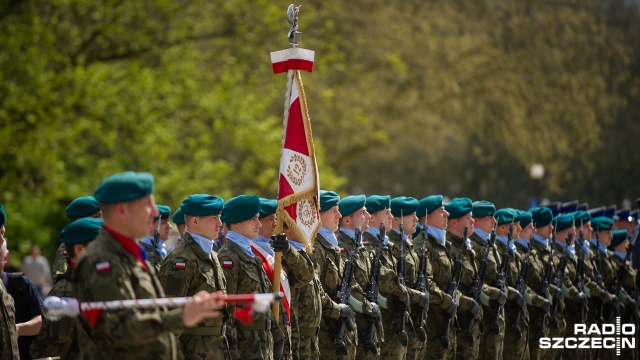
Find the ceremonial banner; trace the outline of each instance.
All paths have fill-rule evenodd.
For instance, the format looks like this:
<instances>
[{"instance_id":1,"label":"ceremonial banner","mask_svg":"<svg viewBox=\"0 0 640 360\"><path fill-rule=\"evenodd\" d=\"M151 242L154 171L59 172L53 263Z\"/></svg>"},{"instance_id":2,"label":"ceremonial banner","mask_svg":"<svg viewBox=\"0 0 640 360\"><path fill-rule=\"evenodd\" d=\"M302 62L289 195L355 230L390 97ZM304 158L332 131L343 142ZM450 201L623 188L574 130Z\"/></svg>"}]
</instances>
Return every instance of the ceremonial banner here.
<instances>
[{"instance_id":1,"label":"ceremonial banner","mask_svg":"<svg viewBox=\"0 0 640 360\"><path fill-rule=\"evenodd\" d=\"M276 232L281 233L283 221L294 232L309 251L320 226L319 215L319 180L311 128L303 86L299 71L289 69L290 79L287 94L287 101L285 105L285 115L283 141L281 156L278 193L277 227Z\"/></svg>"}]
</instances>

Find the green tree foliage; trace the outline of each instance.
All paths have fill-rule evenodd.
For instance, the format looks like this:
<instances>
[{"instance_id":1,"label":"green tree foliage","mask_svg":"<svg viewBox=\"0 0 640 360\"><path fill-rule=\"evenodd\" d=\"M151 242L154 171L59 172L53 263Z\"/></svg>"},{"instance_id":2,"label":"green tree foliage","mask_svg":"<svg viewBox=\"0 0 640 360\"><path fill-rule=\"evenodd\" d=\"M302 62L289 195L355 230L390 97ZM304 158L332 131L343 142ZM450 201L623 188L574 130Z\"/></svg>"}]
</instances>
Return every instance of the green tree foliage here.
<instances>
[{"instance_id":1,"label":"green tree foliage","mask_svg":"<svg viewBox=\"0 0 640 360\"><path fill-rule=\"evenodd\" d=\"M640 33L637 3L619 0L602 2L560 1L435 1L311 0L303 3L300 19L304 47L317 51L314 72L304 76L323 188L352 192L404 194L419 197L434 193L492 200L499 206L524 207L533 189L527 170L532 163L542 163L546 169L542 195L554 199L580 199L598 205L638 196L640 152L634 150L639 130ZM268 52L287 48L286 3L269 1L103 0L11 0L0 3L0 162L0 201L9 210L9 247L23 254L31 243L43 244L49 252L57 246L58 233L65 224L64 207L75 197L90 194L103 177L122 170L150 171L157 177L156 201L176 207L185 196L198 192L214 193L227 198L243 192L275 197L280 150L285 77L271 74Z\"/></svg>"}]
</instances>

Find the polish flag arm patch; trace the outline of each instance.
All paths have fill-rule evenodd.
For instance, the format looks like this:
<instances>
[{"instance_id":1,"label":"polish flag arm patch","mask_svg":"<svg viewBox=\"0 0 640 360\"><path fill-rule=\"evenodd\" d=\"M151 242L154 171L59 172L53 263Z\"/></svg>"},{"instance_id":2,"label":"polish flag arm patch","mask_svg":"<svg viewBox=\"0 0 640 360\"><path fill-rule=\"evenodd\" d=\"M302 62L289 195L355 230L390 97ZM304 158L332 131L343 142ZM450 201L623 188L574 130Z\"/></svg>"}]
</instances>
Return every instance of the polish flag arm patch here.
<instances>
[{"instance_id":1,"label":"polish flag arm patch","mask_svg":"<svg viewBox=\"0 0 640 360\"><path fill-rule=\"evenodd\" d=\"M111 270L110 262L108 261L104 261L96 264L96 269L98 273L101 273L106 272Z\"/></svg>"},{"instance_id":2,"label":"polish flag arm patch","mask_svg":"<svg viewBox=\"0 0 640 360\"><path fill-rule=\"evenodd\" d=\"M175 265L175 269L185 269L186 267L186 263L184 262L176 262Z\"/></svg>"},{"instance_id":3,"label":"polish flag arm patch","mask_svg":"<svg viewBox=\"0 0 640 360\"><path fill-rule=\"evenodd\" d=\"M229 269L233 268L233 261L229 260L224 260L223 263L223 268L225 268Z\"/></svg>"}]
</instances>

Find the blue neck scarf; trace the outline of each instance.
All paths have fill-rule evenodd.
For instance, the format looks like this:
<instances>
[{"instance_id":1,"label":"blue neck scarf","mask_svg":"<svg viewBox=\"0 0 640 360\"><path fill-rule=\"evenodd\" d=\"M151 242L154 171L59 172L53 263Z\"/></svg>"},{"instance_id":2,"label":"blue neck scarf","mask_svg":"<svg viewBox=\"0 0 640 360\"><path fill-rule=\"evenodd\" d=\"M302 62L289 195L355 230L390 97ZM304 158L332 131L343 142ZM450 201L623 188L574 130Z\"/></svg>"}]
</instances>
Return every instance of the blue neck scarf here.
<instances>
[{"instance_id":1,"label":"blue neck scarf","mask_svg":"<svg viewBox=\"0 0 640 360\"><path fill-rule=\"evenodd\" d=\"M614 256L616 256L623 260L627 259L626 258L626 253L624 252L619 251L615 250L617 251L613 251Z\"/></svg>"},{"instance_id":2,"label":"blue neck scarf","mask_svg":"<svg viewBox=\"0 0 640 360\"><path fill-rule=\"evenodd\" d=\"M573 245L569 245L568 248L566 243L560 242L558 240L557 244L563 249L563 252L565 248L567 248L567 251L570 255L573 260L575 257L575 248Z\"/></svg>"},{"instance_id":3,"label":"blue neck scarf","mask_svg":"<svg viewBox=\"0 0 640 360\"><path fill-rule=\"evenodd\" d=\"M581 250L587 258L591 256L591 252L589 248L589 242L587 241L583 241L582 243ZM574 244L579 244L579 238L577 237L575 237L574 242Z\"/></svg>"},{"instance_id":4,"label":"blue neck scarf","mask_svg":"<svg viewBox=\"0 0 640 360\"><path fill-rule=\"evenodd\" d=\"M159 239L158 244L158 246L154 249L162 255L162 258L165 258L167 256L166 245L164 240ZM153 247L153 242L154 236L146 236L140 241L142 242L152 247Z\"/></svg>"},{"instance_id":5,"label":"blue neck scarf","mask_svg":"<svg viewBox=\"0 0 640 360\"><path fill-rule=\"evenodd\" d=\"M338 247L338 242L334 232L328 229L323 226L321 226L319 230L319 234L333 247Z\"/></svg>"},{"instance_id":6,"label":"blue neck scarf","mask_svg":"<svg viewBox=\"0 0 640 360\"><path fill-rule=\"evenodd\" d=\"M208 254L211 254L214 242L211 240L203 236L191 233L189 233L197 244L202 248L202 250Z\"/></svg>"},{"instance_id":7,"label":"blue neck scarf","mask_svg":"<svg viewBox=\"0 0 640 360\"><path fill-rule=\"evenodd\" d=\"M608 254L606 246L602 243L600 241L599 245L596 239L591 239L590 241L592 245L598 247L603 254L608 258Z\"/></svg>"},{"instance_id":8,"label":"blue neck scarf","mask_svg":"<svg viewBox=\"0 0 640 360\"><path fill-rule=\"evenodd\" d=\"M291 246L298 251L306 251L304 245L301 243L296 241L290 240L288 241Z\"/></svg>"},{"instance_id":9,"label":"blue neck scarf","mask_svg":"<svg viewBox=\"0 0 640 360\"><path fill-rule=\"evenodd\" d=\"M481 229L477 228L475 228L474 231L474 233L480 237L485 243L489 243L488 242L490 235L490 234Z\"/></svg>"},{"instance_id":10,"label":"blue neck scarf","mask_svg":"<svg viewBox=\"0 0 640 360\"><path fill-rule=\"evenodd\" d=\"M436 238L443 245L445 245L445 231L442 229L437 228L433 226L429 226L427 230L427 233L432 236Z\"/></svg>"},{"instance_id":11,"label":"blue neck scarf","mask_svg":"<svg viewBox=\"0 0 640 360\"><path fill-rule=\"evenodd\" d=\"M365 231L373 235L377 240L380 232L380 229L376 227L369 227L367 231ZM388 247L388 237L385 233L384 238L384 240L382 245L385 247Z\"/></svg>"},{"instance_id":12,"label":"blue neck scarf","mask_svg":"<svg viewBox=\"0 0 640 360\"><path fill-rule=\"evenodd\" d=\"M255 245L260 247L266 251L269 255L274 256L274 253L270 246L270 240L263 236L259 234L258 233L258 237L253 241Z\"/></svg>"},{"instance_id":13,"label":"blue neck scarf","mask_svg":"<svg viewBox=\"0 0 640 360\"><path fill-rule=\"evenodd\" d=\"M503 235L496 235L496 240L507 246L513 255L515 255L516 251L515 245L514 245L513 241L510 243L508 243L508 237Z\"/></svg>"},{"instance_id":14,"label":"blue neck scarf","mask_svg":"<svg viewBox=\"0 0 640 360\"><path fill-rule=\"evenodd\" d=\"M355 231L351 229L345 228L341 228L338 230L342 232L350 238L353 239L355 238Z\"/></svg>"},{"instance_id":15,"label":"blue neck scarf","mask_svg":"<svg viewBox=\"0 0 640 360\"><path fill-rule=\"evenodd\" d=\"M528 249L529 245L528 241L524 239L520 238L516 240L515 241L515 242L521 245L526 249Z\"/></svg>"},{"instance_id":16,"label":"blue neck scarf","mask_svg":"<svg viewBox=\"0 0 640 360\"><path fill-rule=\"evenodd\" d=\"M401 236L400 231L396 229L391 229L394 231L402 237L405 242L407 242L408 238L408 235L406 234L402 234Z\"/></svg>"},{"instance_id":17,"label":"blue neck scarf","mask_svg":"<svg viewBox=\"0 0 640 360\"><path fill-rule=\"evenodd\" d=\"M540 235L536 234L534 234L534 240L538 242L543 245L547 249L549 249L549 244L548 240Z\"/></svg>"},{"instance_id":18,"label":"blue neck scarf","mask_svg":"<svg viewBox=\"0 0 640 360\"><path fill-rule=\"evenodd\" d=\"M239 246L249 257L253 257L255 256L252 250L251 249L251 240L236 232L232 231L228 231L227 236L226 236L228 240L230 240Z\"/></svg>"}]
</instances>

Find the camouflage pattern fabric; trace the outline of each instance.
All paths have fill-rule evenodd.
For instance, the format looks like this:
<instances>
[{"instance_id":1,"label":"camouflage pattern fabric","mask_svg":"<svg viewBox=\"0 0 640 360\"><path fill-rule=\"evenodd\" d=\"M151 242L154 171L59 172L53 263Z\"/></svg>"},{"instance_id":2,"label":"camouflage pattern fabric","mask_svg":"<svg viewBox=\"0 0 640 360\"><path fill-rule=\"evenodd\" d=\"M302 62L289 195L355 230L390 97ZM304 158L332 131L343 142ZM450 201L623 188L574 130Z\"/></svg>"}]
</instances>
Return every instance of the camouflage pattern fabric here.
<instances>
[{"instance_id":1,"label":"camouflage pattern fabric","mask_svg":"<svg viewBox=\"0 0 640 360\"><path fill-rule=\"evenodd\" d=\"M185 232L182 240L168 255L161 265L158 276L167 296L178 297L191 296L202 290L209 292L226 291L226 285L222 269L215 253L209 255L197 244L189 233ZM224 308L222 317L214 319L208 319L197 324L194 328L186 330L179 338L181 351L186 359L224 359L229 357L229 348L224 332L232 330L226 326L229 319L229 310Z\"/></svg>"},{"instance_id":2,"label":"camouflage pattern fabric","mask_svg":"<svg viewBox=\"0 0 640 360\"><path fill-rule=\"evenodd\" d=\"M177 359L177 344L173 332L180 332L184 330L182 319L183 308L174 309L169 311L163 308L152 309L130 309L105 311L101 312L94 326L90 326L84 317L78 318L92 341L96 352L101 358L136 359L146 358L161 359ZM124 249L119 242L102 228L96 239L83 253L78 262L72 277L74 295L80 302L156 298L164 297L164 292L152 268L146 267L135 257ZM81 342L80 347L83 352L87 345Z\"/></svg>"},{"instance_id":3,"label":"camouflage pattern fabric","mask_svg":"<svg viewBox=\"0 0 640 360\"><path fill-rule=\"evenodd\" d=\"M272 291L272 285L264 269L260 258L256 256L250 257L236 244L228 238L217 254L219 262L223 265L223 271L226 282L227 294L240 294L257 292L262 293ZM271 332L282 334L270 309L267 312L253 315L253 323L249 325L244 325L234 318L232 322L237 332L228 338L232 358L253 359L273 359L273 350L274 338Z\"/></svg>"},{"instance_id":4,"label":"camouflage pattern fabric","mask_svg":"<svg viewBox=\"0 0 640 360\"><path fill-rule=\"evenodd\" d=\"M149 244L143 242L139 242L139 244L145 251L148 263L153 266L156 273L159 273L162 264L164 260L161 254L157 251Z\"/></svg>"},{"instance_id":5,"label":"camouflage pattern fabric","mask_svg":"<svg viewBox=\"0 0 640 360\"><path fill-rule=\"evenodd\" d=\"M61 243L56 251L53 264L51 273L55 279L59 275L61 275L65 273L69 267L67 259L65 255L66 251L65 244Z\"/></svg>"},{"instance_id":6,"label":"camouflage pattern fabric","mask_svg":"<svg viewBox=\"0 0 640 360\"><path fill-rule=\"evenodd\" d=\"M0 283L0 295L2 298L2 302L0 310L0 359L3 360L19 360L19 353L17 341L18 338L16 330L15 315L15 307L13 299L9 294L1 280Z\"/></svg>"}]
</instances>

